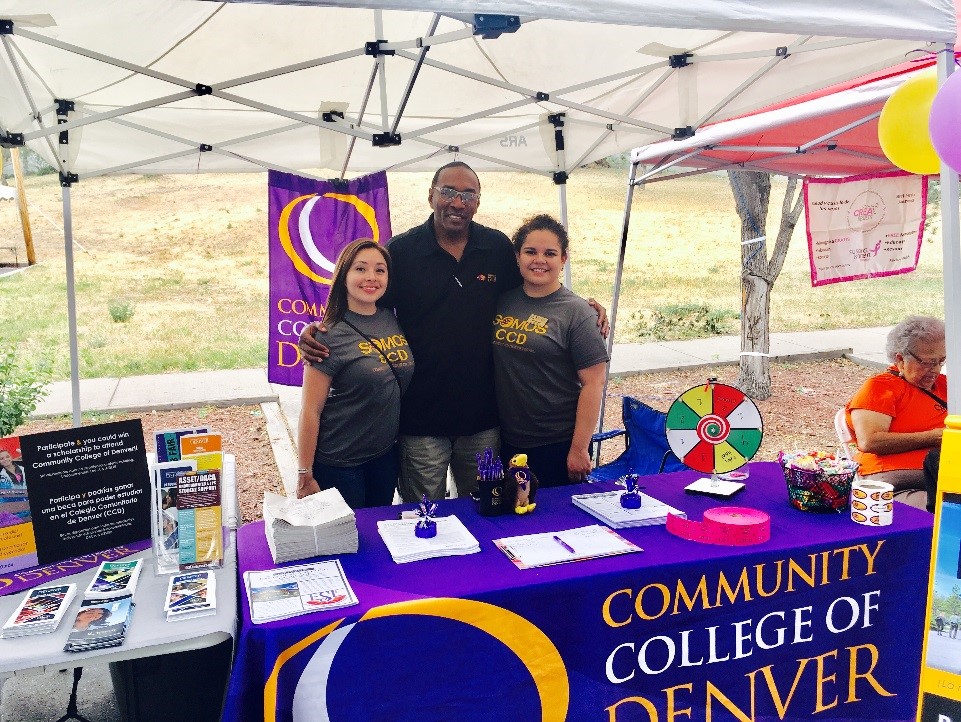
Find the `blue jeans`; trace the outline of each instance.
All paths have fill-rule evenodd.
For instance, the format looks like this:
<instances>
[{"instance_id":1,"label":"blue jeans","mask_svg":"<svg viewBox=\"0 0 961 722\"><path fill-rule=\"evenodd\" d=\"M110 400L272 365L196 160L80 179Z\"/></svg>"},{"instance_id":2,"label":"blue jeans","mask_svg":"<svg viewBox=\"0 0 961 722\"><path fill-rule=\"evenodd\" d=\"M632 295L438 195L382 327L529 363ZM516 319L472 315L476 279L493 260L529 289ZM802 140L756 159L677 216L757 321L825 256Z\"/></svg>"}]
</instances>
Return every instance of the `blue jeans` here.
<instances>
[{"instance_id":1,"label":"blue jeans","mask_svg":"<svg viewBox=\"0 0 961 722\"><path fill-rule=\"evenodd\" d=\"M351 509L390 505L393 500L398 474L397 450L395 445L383 454L357 466L345 467L337 467L315 462L312 469L314 478L318 483L321 490L332 488L338 489Z\"/></svg>"},{"instance_id":2,"label":"blue jeans","mask_svg":"<svg viewBox=\"0 0 961 722\"><path fill-rule=\"evenodd\" d=\"M567 459L571 444L570 440L540 446L523 448L514 446L502 440L500 456L506 473L511 457L521 452L528 456L528 466L537 478L540 487L551 487L572 484L568 476L567 465Z\"/></svg>"}]
</instances>

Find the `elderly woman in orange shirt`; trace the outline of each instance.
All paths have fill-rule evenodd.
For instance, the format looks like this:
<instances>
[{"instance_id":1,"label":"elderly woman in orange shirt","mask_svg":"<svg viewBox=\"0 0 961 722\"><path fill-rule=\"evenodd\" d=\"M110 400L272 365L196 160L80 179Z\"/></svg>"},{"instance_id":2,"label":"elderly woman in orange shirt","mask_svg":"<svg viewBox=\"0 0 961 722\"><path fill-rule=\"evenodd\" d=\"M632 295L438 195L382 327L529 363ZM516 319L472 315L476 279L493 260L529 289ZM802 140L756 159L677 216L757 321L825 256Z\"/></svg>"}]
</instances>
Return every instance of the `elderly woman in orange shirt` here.
<instances>
[{"instance_id":1,"label":"elderly woman in orange shirt","mask_svg":"<svg viewBox=\"0 0 961 722\"><path fill-rule=\"evenodd\" d=\"M894 327L887 337L886 352L893 365L888 370L867 380L847 405L847 421L854 433L860 453L860 476L893 484L897 500L922 509L930 506L928 490L932 501L944 424L947 413L947 379L940 371L945 361L945 333L943 321L934 317L910 316Z\"/></svg>"}]
</instances>

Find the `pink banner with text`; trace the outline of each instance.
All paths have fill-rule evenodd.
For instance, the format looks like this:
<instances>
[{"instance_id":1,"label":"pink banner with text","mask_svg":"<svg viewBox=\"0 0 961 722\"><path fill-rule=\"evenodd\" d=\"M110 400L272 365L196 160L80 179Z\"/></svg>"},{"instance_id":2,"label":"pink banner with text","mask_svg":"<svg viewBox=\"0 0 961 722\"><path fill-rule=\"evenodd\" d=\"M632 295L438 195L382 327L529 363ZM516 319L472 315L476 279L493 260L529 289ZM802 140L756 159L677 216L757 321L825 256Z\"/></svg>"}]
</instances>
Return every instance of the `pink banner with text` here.
<instances>
[{"instance_id":1,"label":"pink banner with text","mask_svg":"<svg viewBox=\"0 0 961 722\"><path fill-rule=\"evenodd\" d=\"M926 217L927 177L897 171L888 173L868 174L838 178L805 178L803 190L812 286L907 273L917 268Z\"/></svg>"}]
</instances>

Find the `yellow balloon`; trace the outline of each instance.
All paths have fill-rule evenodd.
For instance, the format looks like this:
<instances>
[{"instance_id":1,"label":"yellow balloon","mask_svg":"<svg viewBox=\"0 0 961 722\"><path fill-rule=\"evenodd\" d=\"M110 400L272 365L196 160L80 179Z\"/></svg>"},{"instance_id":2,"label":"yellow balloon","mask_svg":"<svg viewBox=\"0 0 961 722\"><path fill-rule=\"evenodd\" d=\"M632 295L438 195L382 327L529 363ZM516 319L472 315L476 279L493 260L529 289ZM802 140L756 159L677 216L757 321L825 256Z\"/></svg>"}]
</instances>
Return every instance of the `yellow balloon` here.
<instances>
[{"instance_id":1,"label":"yellow balloon","mask_svg":"<svg viewBox=\"0 0 961 722\"><path fill-rule=\"evenodd\" d=\"M882 109L878 123L878 135L881 149L892 164L908 172L925 175L939 173L940 161L932 143L928 126L932 104L938 89L936 76L931 72L904 82L888 99Z\"/></svg>"}]
</instances>

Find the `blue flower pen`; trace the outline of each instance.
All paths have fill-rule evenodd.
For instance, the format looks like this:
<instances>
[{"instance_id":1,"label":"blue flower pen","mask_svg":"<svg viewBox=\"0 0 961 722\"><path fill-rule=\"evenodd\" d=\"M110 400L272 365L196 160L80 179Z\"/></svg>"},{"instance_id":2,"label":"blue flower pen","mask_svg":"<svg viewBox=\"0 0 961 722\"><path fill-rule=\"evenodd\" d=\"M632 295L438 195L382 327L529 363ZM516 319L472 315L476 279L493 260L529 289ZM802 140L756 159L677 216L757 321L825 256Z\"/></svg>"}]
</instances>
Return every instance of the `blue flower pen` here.
<instances>
[{"instance_id":1,"label":"blue flower pen","mask_svg":"<svg viewBox=\"0 0 961 722\"><path fill-rule=\"evenodd\" d=\"M620 495L619 500L621 507L628 509L639 509L642 504L641 496L637 482L639 476L630 468L624 478L625 482L626 490Z\"/></svg>"},{"instance_id":2,"label":"blue flower pen","mask_svg":"<svg viewBox=\"0 0 961 722\"><path fill-rule=\"evenodd\" d=\"M436 536L437 532L437 524L433 517L437 509L437 503L429 500L427 494L423 494L417 513L420 518L415 526L415 535L419 538L432 538Z\"/></svg>"}]
</instances>

